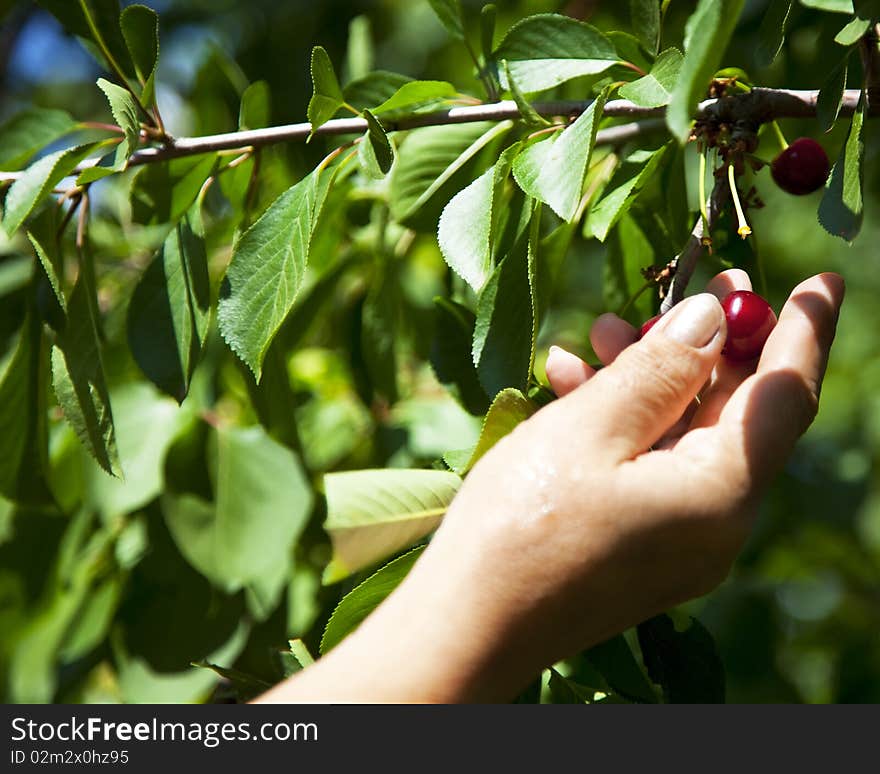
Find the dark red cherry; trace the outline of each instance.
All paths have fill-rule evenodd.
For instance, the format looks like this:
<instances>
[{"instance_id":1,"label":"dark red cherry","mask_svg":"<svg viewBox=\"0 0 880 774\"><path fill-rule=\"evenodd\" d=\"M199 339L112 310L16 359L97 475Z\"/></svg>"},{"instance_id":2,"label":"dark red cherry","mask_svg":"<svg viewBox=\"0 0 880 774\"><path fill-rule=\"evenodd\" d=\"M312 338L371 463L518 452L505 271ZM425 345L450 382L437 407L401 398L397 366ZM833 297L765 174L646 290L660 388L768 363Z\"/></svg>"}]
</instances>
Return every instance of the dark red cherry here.
<instances>
[{"instance_id":1,"label":"dark red cherry","mask_svg":"<svg viewBox=\"0 0 880 774\"><path fill-rule=\"evenodd\" d=\"M741 290L728 294L721 302L727 320L727 339L722 353L729 359L735 361L752 360L760 354L765 343L776 323L776 315L766 300L754 292Z\"/></svg>"},{"instance_id":2,"label":"dark red cherry","mask_svg":"<svg viewBox=\"0 0 880 774\"><path fill-rule=\"evenodd\" d=\"M795 140L771 162L771 173L774 180L781 189L793 195L806 195L823 187L829 174L830 166L828 157L822 146L811 138L802 137Z\"/></svg>"},{"instance_id":3,"label":"dark red cherry","mask_svg":"<svg viewBox=\"0 0 880 774\"><path fill-rule=\"evenodd\" d=\"M642 324L639 335L639 339L643 338L652 327L661 319L661 315L656 315L648 320Z\"/></svg>"}]
</instances>

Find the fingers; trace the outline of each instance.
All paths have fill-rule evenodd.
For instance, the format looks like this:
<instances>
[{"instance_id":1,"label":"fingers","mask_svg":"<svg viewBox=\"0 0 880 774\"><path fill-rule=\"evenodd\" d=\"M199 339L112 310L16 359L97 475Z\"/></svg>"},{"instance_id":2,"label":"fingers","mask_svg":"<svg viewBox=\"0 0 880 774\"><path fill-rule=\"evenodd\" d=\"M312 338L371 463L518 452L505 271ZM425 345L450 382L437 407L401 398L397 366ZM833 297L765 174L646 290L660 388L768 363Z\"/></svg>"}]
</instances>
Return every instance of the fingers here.
<instances>
[{"instance_id":1,"label":"fingers","mask_svg":"<svg viewBox=\"0 0 880 774\"><path fill-rule=\"evenodd\" d=\"M609 366L624 349L637 340L638 336L636 331L629 323L612 313L606 313L597 318L590 331L590 339L592 347L602 363Z\"/></svg>"},{"instance_id":2,"label":"fingers","mask_svg":"<svg viewBox=\"0 0 880 774\"><path fill-rule=\"evenodd\" d=\"M776 473L790 453L796 441L812 421L817 411L819 394L844 292L842 277L829 273L812 277L795 288L781 313L776 327L765 345L756 373L745 381L733 394L722 411L715 426L704 433L693 434L699 441L685 435L675 452L714 460L715 465L725 465L726 475L734 484L738 477L743 487L753 490Z\"/></svg>"},{"instance_id":3,"label":"fingers","mask_svg":"<svg viewBox=\"0 0 880 774\"><path fill-rule=\"evenodd\" d=\"M737 290L745 290L752 291L752 286L751 281L747 273L741 269L733 268L724 271L716 275L707 283L706 292L713 293L720 301L728 294Z\"/></svg>"},{"instance_id":4,"label":"fingers","mask_svg":"<svg viewBox=\"0 0 880 774\"><path fill-rule=\"evenodd\" d=\"M594 369L577 356L557 346L550 346L545 366L545 371L551 387L559 398L571 392L585 382L596 373Z\"/></svg>"},{"instance_id":5,"label":"fingers","mask_svg":"<svg viewBox=\"0 0 880 774\"><path fill-rule=\"evenodd\" d=\"M607 367L602 370L571 397L579 400L584 412L584 428L595 448L603 449L603 458L613 462L628 459L648 449L684 412L708 377L720 354L726 331L724 315L718 300L710 294L703 293L685 300L662 318L642 340L627 348Z\"/></svg>"}]
</instances>

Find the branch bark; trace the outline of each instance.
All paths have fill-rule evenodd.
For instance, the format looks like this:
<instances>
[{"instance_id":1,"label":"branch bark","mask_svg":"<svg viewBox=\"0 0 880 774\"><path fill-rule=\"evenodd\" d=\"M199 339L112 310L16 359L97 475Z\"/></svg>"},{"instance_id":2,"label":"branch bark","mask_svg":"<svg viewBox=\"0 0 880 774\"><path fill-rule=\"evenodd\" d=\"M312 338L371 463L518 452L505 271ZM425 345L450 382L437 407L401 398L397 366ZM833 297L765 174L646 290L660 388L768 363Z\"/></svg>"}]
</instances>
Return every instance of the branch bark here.
<instances>
[{"instance_id":1,"label":"branch bark","mask_svg":"<svg viewBox=\"0 0 880 774\"><path fill-rule=\"evenodd\" d=\"M726 177L722 175L717 178L707 202L707 221L704 225L702 214L698 218L689 238L683 249L672 261L674 272L668 291L661 304L660 315L664 314L683 299L685 291L699 259L705 248L702 240L708 236L718 219L729 194L729 188Z\"/></svg>"},{"instance_id":2,"label":"branch bark","mask_svg":"<svg viewBox=\"0 0 880 774\"><path fill-rule=\"evenodd\" d=\"M697 108L695 118L726 122L747 121L758 124L779 118L797 117L806 118L815 116L818 90L794 90L757 88L748 93L703 101ZM172 139L165 145L137 150L129 159L128 167L216 151L242 149L249 146L255 148L285 142L305 140L311 132L311 124L305 122L259 129L205 136ZM430 113L414 115L383 123L387 131L393 132L422 127L486 121L502 121L521 117L514 100L508 100L495 103L456 107ZM626 100L612 100L606 103L603 115L607 117L629 117L637 120L633 123L599 131L597 138L598 144L615 144L661 128L665 108L644 108ZM574 118L592 105L591 101L536 102L533 107L543 116ZM366 120L359 118L329 120L314 132L320 136L363 134L367 128ZM851 115L858 104L860 89L844 91L840 115ZM20 172L0 172L0 183L20 178ZM869 106L869 114L880 115L880 103ZM99 160L91 159L78 170L96 165Z\"/></svg>"}]
</instances>

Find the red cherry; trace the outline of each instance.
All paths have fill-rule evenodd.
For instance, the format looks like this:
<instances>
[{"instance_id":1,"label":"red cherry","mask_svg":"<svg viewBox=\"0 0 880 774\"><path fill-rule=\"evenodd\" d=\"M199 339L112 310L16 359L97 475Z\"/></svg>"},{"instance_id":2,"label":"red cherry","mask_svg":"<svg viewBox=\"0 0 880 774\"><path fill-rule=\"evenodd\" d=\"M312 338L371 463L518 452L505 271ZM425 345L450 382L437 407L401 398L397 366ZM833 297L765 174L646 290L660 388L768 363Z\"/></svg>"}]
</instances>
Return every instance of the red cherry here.
<instances>
[{"instance_id":1,"label":"red cherry","mask_svg":"<svg viewBox=\"0 0 880 774\"><path fill-rule=\"evenodd\" d=\"M768 302L758 294L750 291L739 290L730 293L721 302L727 320L727 338L722 354L732 361L741 361L752 360L758 356L776 323L776 316Z\"/></svg>"},{"instance_id":2,"label":"red cherry","mask_svg":"<svg viewBox=\"0 0 880 774\"><path fill-rule=\"evenodd\" d=\"M795 140L772 161L771 173L774 180L781 189L794 195L806 195L823 187L829 174L830 166L828 157L822 146L811 138L802 137Z\"/></svg>"},{"instance_id":3,"label":"red cherry","mask_svg":"<svg viewBox=\"0 0 880 774\"><path fill-rule=\"evenodd\" d=\"M661 315L656 315L648 320L642 324L639 334L639 339L643 338L652 327L661 319Z\"/></svg>"}]
</instances>

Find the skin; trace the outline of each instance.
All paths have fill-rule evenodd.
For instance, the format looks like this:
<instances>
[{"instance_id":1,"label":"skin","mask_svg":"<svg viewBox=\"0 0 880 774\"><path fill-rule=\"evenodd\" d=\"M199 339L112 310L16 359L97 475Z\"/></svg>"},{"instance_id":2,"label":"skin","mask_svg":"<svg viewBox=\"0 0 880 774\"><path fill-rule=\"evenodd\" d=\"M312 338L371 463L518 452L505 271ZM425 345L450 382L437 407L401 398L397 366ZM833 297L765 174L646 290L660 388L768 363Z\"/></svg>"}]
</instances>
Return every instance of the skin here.
<instances>
[{"instance_id":1,"label":"skin","mask_svg":"<svg viewBox=\"0 0 880 774\"><path fill-rule=\"evenodd\" d=\"M258 698L265 702L481 702L509 700L545 667L682 602L706 594L723 581L750 532L760 495L816 415L820 388L844 293L843 280L836 274L819 274L800 284L790 296L757 363L729 363L720 357L727 330L718 298L735 289L752 289L746 273L731 269L715 277L704 292L677 305L638 342L635 329L612 314L599 317L591 332L591 344L606 367L597 372L571 353L553 347L546 362L547 377L560 399L545 407L499 442L471 471L430 544L403 583L346 640L314 664Z\"/></svg>"}]
</instances>

